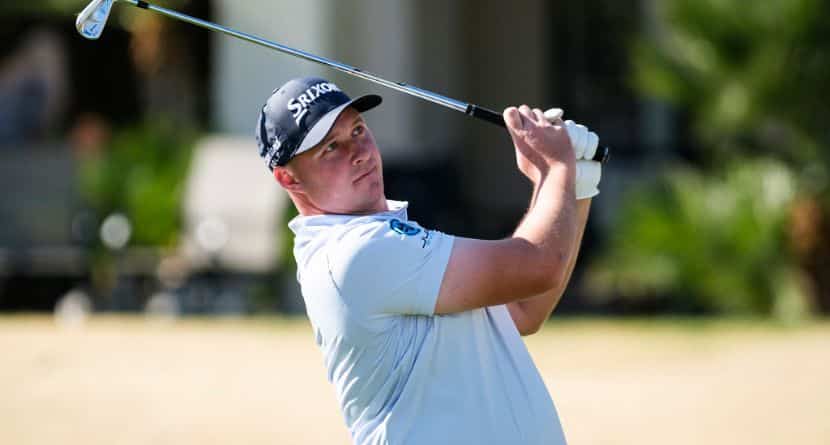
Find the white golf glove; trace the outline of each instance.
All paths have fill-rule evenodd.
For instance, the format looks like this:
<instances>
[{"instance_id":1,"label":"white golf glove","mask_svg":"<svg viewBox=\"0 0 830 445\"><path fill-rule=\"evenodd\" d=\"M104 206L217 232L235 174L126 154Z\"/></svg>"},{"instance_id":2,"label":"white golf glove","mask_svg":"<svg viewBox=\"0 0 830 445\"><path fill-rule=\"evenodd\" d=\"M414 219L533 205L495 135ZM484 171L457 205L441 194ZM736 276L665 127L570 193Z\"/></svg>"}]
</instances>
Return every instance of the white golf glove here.
<instances>
[{"instance_id":1,"label":"white golf glove","mask_svg":"<svg viewBox=\"0 0 830 445\"><path fill-rule=\"evenodd\" d=\"M599 139L596 134L583 125L568 120L564 122L574 149L576 158L576 182L575 187L577 200L590 198L599 194L598 185L601 178L601 163L592 160L597 150ZM562 118L563 113L562 109L553 108L544 112L544 117L550 121Z\"/></svg>"}]
</instances>

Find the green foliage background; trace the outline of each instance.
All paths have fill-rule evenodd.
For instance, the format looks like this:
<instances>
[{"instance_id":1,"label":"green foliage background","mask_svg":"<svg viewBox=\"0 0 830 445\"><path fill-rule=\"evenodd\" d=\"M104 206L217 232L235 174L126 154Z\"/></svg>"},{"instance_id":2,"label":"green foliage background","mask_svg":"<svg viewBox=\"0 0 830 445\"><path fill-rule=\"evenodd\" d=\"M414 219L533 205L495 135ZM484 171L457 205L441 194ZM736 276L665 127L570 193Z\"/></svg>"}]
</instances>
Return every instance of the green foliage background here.
<instances>
[{"instance_id":1,"label":"green foliage background","mask_svg":"<svg viewBox=\"0 0 830 445\"><path fill-rule=\"evenodd\" d=\"M630 195L604 257L592 267L596 270L589 274L593 288L606 293L610 291L631 299L666 299L674 309L737 315L773 315L785 318L802 317L807 309L799 283L801 276L793 261L785 235L789 208L794 196L795 178L782 162L753 161L739 164L715 174L706 174L688 167L676 167L656 182L644 185Z\"/></svg>"},{"instance_id":2,"label":"green foliage background","mask_svg":"<svg viewBox=\"0 0 830 445\"><path fill-rule=\"evenodd\" d=\"M133 233L130 244L169 247L174 246L179 237L182 221L181 213L184 182L187 176L195 134L165 121L158 121L137 127L122 130L116 133L107 150L99 157L86 161L81 167L81 189L89 204L101 218L113 212L125 213L132 225Z\"/></svg>"},{"instance_id":3,"label":"green foliage background","mask_svg":"<svg viewBox=\"0 0 830 445\"><path fill-rule=\"evenodd\" d=\"M659 13L656 30L638 41L634 49L634 84L645 94L669 101L689 110L699 149L704 151L713 164L729 159L768 155L782 159L797 168L812 164L825 171L830 159L826 118L830 110L830 2L819 0L771 0L754 3L737 0L668 0L655 3Z\"/></svg>"},{"instance_id":4,"label":"green foliage background","mask_svg":"<svg viewBox=\"0 0 830 445\"><path fill-rule=\"evenodd\" d=\"M689 114L697 163L678 163L662 172L656 182L644 184L627 194L604 256L592 266L592 288L602 296L617 295L627 299L670 299L674 307L724 314L761 315L794 318L805 316L813 306L816 277L809 277L799 266L803 259L794 253L787 231L796 200L817 201L829 214L828 169L830 165L830 136L826 123L830 105L830 2L815 0L775 0L753 3L736 0L669 0L650 3L657 8L656 24L632 46L633 66L632 81L643 94L668 102Z\"/></svg>"}]
</instances>

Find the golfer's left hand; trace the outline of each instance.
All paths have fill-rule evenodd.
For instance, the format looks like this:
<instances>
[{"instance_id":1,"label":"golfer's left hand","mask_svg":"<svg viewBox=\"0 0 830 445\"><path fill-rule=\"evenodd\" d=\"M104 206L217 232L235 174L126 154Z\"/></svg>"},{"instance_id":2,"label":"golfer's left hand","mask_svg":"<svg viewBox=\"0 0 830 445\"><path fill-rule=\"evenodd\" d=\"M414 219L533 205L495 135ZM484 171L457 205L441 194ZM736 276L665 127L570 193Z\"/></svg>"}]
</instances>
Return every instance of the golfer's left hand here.
<instances>
[{"instance_id":1,"label":"golfer's left hand","mask_svg":"<svg viewBox=\"0 0 830 445\"><path fill-rule=\"evenodd\" d=\"M598 185L600 181L602 164L592 160L596 153L599 140L598 135L583 125L575 123L571 120L567 120L563 122L567 131L576 156L576 200L591 198L599 194ZM545 111L544 115L547 120L553 123L561 121L563 110L556 108Z\"/></svg>"}]
</instances>

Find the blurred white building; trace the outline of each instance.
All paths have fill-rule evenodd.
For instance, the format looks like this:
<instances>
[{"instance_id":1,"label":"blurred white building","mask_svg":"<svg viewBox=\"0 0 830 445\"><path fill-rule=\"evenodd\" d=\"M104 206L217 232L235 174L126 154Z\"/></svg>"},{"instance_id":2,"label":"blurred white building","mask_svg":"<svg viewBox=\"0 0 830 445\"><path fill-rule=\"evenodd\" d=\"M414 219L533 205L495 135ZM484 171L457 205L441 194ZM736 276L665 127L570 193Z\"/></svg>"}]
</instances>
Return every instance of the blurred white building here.
<instances>
[{"instance_id":1,"label":"blurred white building","mask_svg":"<svg viewBox=\"0 0 830 445\"><path fill-rule=\"evenodd\" d=\"M542 38L551 2L540 0L528 0L514 6L496 1L465 1L407 0L390 2L379 0L311 0L300 2L285 0L214 1L215 21L277 42L370 71L390 80L403 81L447 96L499 110L508 105L526 103L545 106L553 83L546 70L550 39ZM213 94L214 121L221 131L246 136L251 135L261 105L273 89L294 76L319 75L334 80L353 96L373 91L385 97L383 107L366 114L388 165L412 165L440 162L452 158L463 159L464 197L489 208L524 206L525 202L516 199L516 189L525 190L525 181L508 167L513 164L513 153L505 132L485 123L473 122L460 113L340 73L325 67L213 32L214 63ZM493 189L492 177L499 176L500 186Z\"/></svg>"}]
</instances>

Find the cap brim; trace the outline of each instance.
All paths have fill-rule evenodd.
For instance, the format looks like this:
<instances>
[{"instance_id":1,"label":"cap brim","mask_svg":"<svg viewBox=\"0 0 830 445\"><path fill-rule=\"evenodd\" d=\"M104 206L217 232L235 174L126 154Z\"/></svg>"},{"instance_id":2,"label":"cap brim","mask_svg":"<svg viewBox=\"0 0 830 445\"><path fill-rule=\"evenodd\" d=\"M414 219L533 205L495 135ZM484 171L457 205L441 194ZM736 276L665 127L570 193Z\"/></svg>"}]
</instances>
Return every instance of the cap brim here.
<instances>
[{"instance_id":1,"label":"cap brim","mask_svg":"<svg viewBox=\"0 0 830 445\"><path fill-rule=\"evenodd\" d=\"M333 109L315 123L304 139L300 146L292 157L296 156L313 148L321 142L332 128L336 120L345 109L351 106L361 113L372 109L379 105L383 101L380 96L371 94L354 99Z\"/></svg>"}]
</instances>

